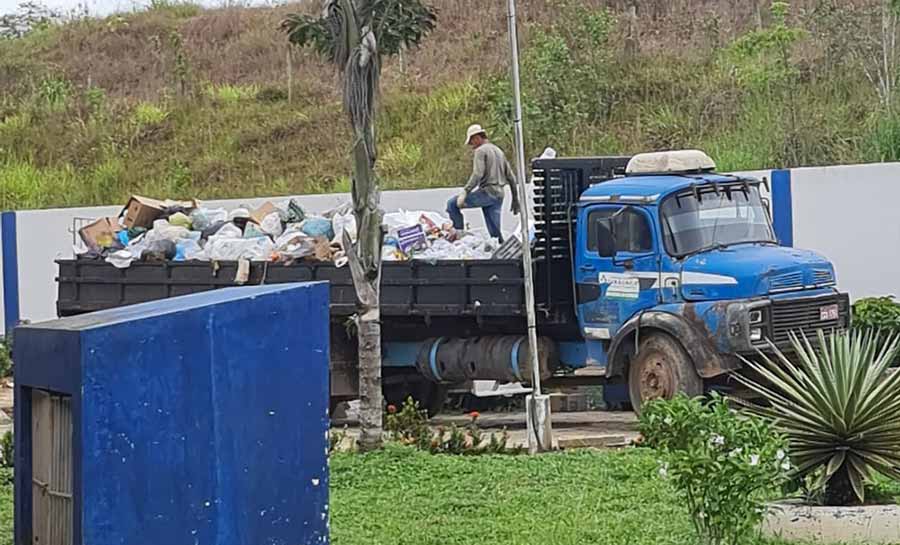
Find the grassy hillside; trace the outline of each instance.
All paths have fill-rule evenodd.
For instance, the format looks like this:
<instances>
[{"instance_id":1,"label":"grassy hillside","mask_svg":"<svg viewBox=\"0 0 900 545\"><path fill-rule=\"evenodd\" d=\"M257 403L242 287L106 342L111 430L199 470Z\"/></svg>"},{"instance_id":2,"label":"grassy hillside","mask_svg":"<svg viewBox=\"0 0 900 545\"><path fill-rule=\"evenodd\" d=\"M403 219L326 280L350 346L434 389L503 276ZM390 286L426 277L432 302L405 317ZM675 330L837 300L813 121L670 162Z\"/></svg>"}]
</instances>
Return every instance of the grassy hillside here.
<instances>
[{"instance_id":1,"label":"grassy hillside","mask_svg":"<svg viewBox=\"0 0 900 545\"><path fill-rule=\"evenodd\" d=\"M331 70L306 51L290 51L277 23L290 11L318 8L315 2L276 8L228 8L213 10L157 1L152 9L136 14L47 25L20 38L0 40L0 207L9 209L122 202L130 193L201 198L348 191L348 136ZM877 81L878 53L881 20L875 1L805 0L771 9L733 0L640 0L634 20L626 12L627 1L534 0L522 3L523 74L528 152L532 156L550 144L566 155L625 153L667 148L700 147L712 153L723 170L886 160L900 156L900 125L891 96L882 100L867 73ZM379 134L379 167L385 188L453 186L463 182L471 160L460 139L468 123L481 122L510 150L505 2L432 1L439 10L438 28L421 49L386 63Z\"/></svg>"}]
</instances>

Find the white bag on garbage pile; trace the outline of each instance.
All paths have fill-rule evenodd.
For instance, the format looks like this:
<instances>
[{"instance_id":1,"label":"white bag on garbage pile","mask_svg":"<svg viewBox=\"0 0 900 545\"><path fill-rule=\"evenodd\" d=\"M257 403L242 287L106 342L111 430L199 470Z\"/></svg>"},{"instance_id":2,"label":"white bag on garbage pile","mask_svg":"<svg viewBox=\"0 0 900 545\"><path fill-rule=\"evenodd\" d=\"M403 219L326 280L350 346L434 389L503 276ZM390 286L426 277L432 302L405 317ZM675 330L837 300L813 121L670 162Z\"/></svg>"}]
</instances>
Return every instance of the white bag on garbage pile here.
<instances>
[{"instance_id":1,"label":"white bag on garbage pile","mask_svg":"<svg viewBox=\"0 0 900 545\"><path fill-rule=\"evenodd\" d=\"M264 261L269 260L275 248L274 243L267 237L261 237L249 239L241 238L224 238L216 236L209 239L205 248L205 253L208 259L219 261L232 261L242 259L249 259L253 261Z\"/></svg>"},{"instance_id":2,"label":"white bag on garbage pile","mask_svg":"<svg viewBox=\"0 0 900 545\"><path fill-rule=\"evenodd\" d=\"M345 230L349 236L351 241L355 242L357 238L357 230L356 219L352 212L340 215L334 215L332 219L332 224L334 235L332 242L343 246L343 234Z\"/></svg>"},{"instance_id":3,"label":"white bag on garbage pile","mask_svg":"<svg viewBox=\"0 0 900 545\"><path fill-rule=\"evenodd\" d=\"M212 209L202 208L197 208L191 212L190 217L193 223L193 229L200 231L202 231L208 228L212 225L220 221L226 221L229 213L223 208Z\"/></svg>"},{"instance_id":4,"label":"white bag on garbage pile","mask_svg":"<svg viewBox=\"0 0 900 545\"><path fill-rule=\"evenodd\" d=\"M119 269L124 269L130 267L131 263L140 257L140 255L135 256L131 250L123 249L112 253L106 257L105 261L110 264Z\"/></svg>"},{"instance_id":5,"label":"white bag on garbage pile","mask_svg":"<svg viewBox=\"0 0 900 545\"><path fill-rule=\"evenodd\" d=\"M238 218L250 218L250 211L246 208L240 207L233 210L228 214L227 218L228 222Z\"/></svg>"},{"instance_id":6,"label":"white bag on garbage pile","mask_svg":"<svg viewBox=\"0 0 900 545\"><path fill-rule=\"evenodd\" d=\"M176 245L176 261L181 261L202 260L205 255L204 251L201 247L197 240L191 238L180 240Z\"/></svg>"},{"instance_id":7,"label":"white bag on garbage pile","mask_svg":"<svg viewBox=\"0 0 900 545\"><path fill-rule=\"evenodd\" d=\"M273 212L264 218L260 225L261 230L265 233L274 237L277 237L282 234L283 230L281 220L281 214L277 212Z\"/></svg>"},{"instance_id":8,"label":"white bag on garbage pile","mask_svg":"<svg viewBox=\"0 0 900 545\"><path fill-rule=\"evenodd\" d=\"M307 235L300 230L298 224L291 224L283 234L276 239L275 244L275 251L281 254L282 257L292 258L296 259L308 256L313 254L315 250L315 239Z\"/></svg>"},{"instance_id":9,"label":"white bag on garbage pile","mask_svg":"<svg viewBox=\"0 0 900 545\"><path fill-rule=\"evenodd\" d=\"M211 241L218 238L242 238L243 234L242 230L238 227L232 223L227 223L220 228L215 234L209 237L210 242Z\"/></svg>"},{"instance_id":10,"label":"white bag on garbage pile","mask_svg":"<svg viewBox=\"0 0 900 545\"><path fill-rule=\"evenodd\" d=\"M184 227L170 224L167 220L163 219L154 220L152 229L147 232L145 236L146 242L150 243L159 240L168 240L174 242L186 238L190 238L190 231Z\"/></svg>"}]
</instances>

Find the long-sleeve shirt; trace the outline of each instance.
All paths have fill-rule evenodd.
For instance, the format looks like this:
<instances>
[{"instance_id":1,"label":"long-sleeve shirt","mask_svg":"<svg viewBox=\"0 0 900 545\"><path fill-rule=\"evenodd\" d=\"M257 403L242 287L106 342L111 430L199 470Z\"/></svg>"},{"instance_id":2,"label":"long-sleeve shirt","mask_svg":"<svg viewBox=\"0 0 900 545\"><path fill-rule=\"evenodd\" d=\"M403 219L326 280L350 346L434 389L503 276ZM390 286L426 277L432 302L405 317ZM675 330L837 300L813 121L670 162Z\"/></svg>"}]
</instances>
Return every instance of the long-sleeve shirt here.
<instances>
[{"instance_id":1,"label":"long-sleeve shirt","mask_svg":"<svg viewBox=\"0 0 900 545\"><path fill-rule=\"evenodd\" d=\"M467 194L478 189L502 200L504 195L502 185L509 184L515 200L515 177L507 160L502 150L491 142L485 142L474 151L473 171L464 189Z\"/></svg>"}]
</instances>

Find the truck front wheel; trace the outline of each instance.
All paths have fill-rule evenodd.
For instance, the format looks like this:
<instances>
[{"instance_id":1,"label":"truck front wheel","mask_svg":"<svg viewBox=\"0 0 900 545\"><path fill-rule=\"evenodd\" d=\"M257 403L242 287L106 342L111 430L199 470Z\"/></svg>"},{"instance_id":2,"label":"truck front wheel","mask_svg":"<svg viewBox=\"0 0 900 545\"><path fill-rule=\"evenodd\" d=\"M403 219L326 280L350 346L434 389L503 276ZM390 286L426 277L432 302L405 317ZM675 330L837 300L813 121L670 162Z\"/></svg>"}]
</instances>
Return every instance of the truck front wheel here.
<instances>
[{"instance_id":1,"label":"truck front wheel","mask_svg":"<svg viewBox=\"0 0 900 545\"><path fill-rule=\"evenodd\" d=\"M693 397L703 393L703 381L697 373L691 359L679 342L668 334L660 333L652 333L640 342L638 353L631 362L629 369L629 393L634 411L639 414L643 403L656 399L671 399L680 393Z\"/></svg>"}]
</instances>

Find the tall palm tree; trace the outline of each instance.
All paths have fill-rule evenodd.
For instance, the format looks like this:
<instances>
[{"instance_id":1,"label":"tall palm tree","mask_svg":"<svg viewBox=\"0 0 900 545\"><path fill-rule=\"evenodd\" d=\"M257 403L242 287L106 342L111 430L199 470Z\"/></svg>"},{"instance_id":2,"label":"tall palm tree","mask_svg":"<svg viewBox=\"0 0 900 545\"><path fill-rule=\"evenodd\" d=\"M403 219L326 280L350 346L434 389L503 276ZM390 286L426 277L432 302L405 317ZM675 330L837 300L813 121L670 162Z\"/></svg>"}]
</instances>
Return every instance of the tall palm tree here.
<instances>
[{"instance_id":1,"label":"tall palm tree","mask_svg":"<svg viewBox=\"0 0 900 545\"><path fill-rule=\"evenodd\" d=\"M325 0L323 15L318 18L297 14L288 15L281 26L291 43L301 47L310 46L335 65L341 77L344 109L348 116L353 135L352 150L353 176L351 189L354 213L358 228L358 238L355 247L345 233L344 246L348 256L358 302L357 324L359 348L360 424L361 432L359 443L361 450L379 449L382 441L381 340L379 303L383 213L380 207L380 193L376 174L375 116L379 91L379 80L382 57L399 54L403 49L417 46L434 28L437 11L418 0Z\"/></svg>"}]
</instances>

